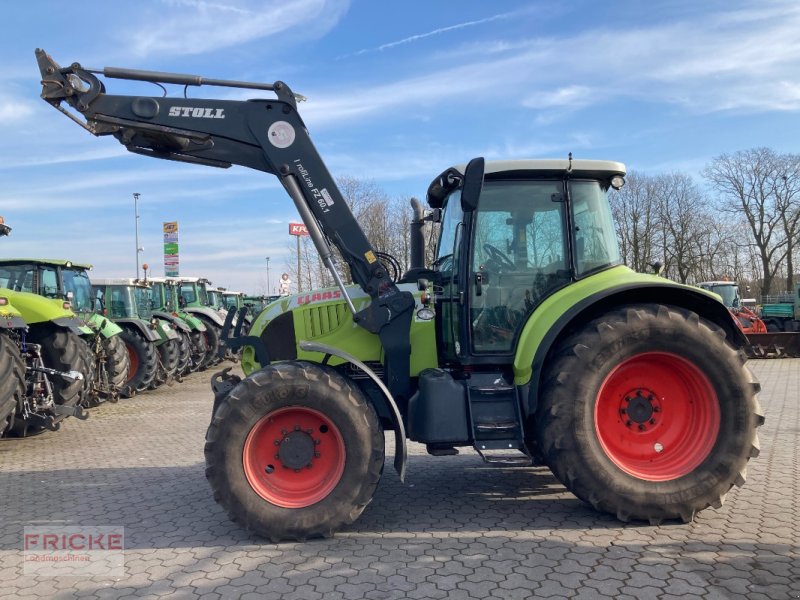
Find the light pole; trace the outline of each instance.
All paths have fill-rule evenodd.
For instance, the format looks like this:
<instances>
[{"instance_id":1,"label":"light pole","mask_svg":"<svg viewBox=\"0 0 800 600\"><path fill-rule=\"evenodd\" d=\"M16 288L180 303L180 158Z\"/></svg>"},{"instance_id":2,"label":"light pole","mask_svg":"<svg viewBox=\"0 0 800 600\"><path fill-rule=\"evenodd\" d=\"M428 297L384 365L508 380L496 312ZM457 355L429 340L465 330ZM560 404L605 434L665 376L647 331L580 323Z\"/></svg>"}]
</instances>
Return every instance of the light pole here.
<instances>
[{"instance_id":1,"label":"light pole","mask_svg":"<svg viewBox=\"0 0 800 600\"><path fill-rule=\"evenodd\" d=\"M139 274L139 254L143 252L143 248L139 246L138 229L138 225L140 217L138 213L138 200L141 194L137 193L133 193L135 213L135 234L136 256L136 277L138 280Z\"/></svg>"},{"instance_id":2,"label":"light pole","mask_svg":"<svg viewBox=\"0 0 800 600\"><path fill-rule=\"evenodd\" d=\"M271 295L270 290L270 280L269 267L270 257L268 256L266 257L267 267L267 294L265 295L269 296Z\"/></svg>"}]
</instances>

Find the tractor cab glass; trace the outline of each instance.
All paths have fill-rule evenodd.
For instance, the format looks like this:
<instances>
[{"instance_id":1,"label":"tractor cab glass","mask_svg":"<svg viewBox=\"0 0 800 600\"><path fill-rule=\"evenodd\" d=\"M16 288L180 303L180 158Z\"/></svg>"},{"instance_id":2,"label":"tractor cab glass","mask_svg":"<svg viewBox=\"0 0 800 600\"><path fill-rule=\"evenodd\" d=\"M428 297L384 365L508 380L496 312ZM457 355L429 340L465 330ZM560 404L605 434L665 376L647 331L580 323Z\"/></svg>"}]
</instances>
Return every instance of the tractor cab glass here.
<instances>
[{"instance_id":1,"label":"tractor cab glass","mask_svg":"<svg viewBox=\"0 0 800 600\"><path fill-rule=\"evenodd\" d=\"M86 271L82 270L62 268L62 273L63 289L65 296L71 292L72 296L70 300L73 311L81 313L90 312L94 311L94 303L93 299L92 286Z\"/></svg>"},{"instance_id":2,"label":"tractor cab glass","mask_svg":"<svg viewBox=\"0 0 800 600\"><path fill-rule=\"evenodd\" d=\"M136 304L136 308L139 318L148 320L152 317L153 307L152 290L148 287L137 287L134 288L134 297Z\"/></svg>"},{"instance_id":3,"label":"tractor cab glass","mask_svg":"<svg viewBox=\"0 0 800 600\"><path fill-rule=\"evenodd\" d=\"M705 284L700 287L706 289L721 296L724 305L729 308L735 308L740 306L741 302L738 289L738 285L734 283L721 283L719 284Z\"/></svg>"},{"instance_id":4,"label":"tractor cab glass","mask_svg":"<svg viewBox=\"0 0 800 600\"><path fill-rule=\"evenodd\" d=\"M566 222L563 181L487 181L484 185L472 226L472 247L469 270L470 282L470 324L472 331L472 350L476 353L506 353L512 351L517 333L532 310L552 292L570 282L571 274L566 233Z\"/></svg>"},{"instance_id":5,"label":"tractor cab glass","mask_svg":"<svg viewBox=\"0 0 800 600\"><path fill-rule=\"evenodd\" d=\"M223 306L222 296L220 291L214 290L206 290L207 300L208 298L207 305L213 308L218 308Z\"/></svg>"},{"instance_id":6,"label":"tractor cab glass","mask_svg":"<svg viewBox=\"0 0 800 600\"><path fill-rule=\"evenodd\" d=\"M113 319L138 318L137 305L134 296L134 289L129 286L109 286L108 291L103 299L107 312L107 316Z\"/></svg>"},{"instance_id":7,"label":"tractor cab glass","mask_svg":"<svg viewBox=\"0 0 800 600\"><path fill-rule=\"evenodd\" d=\"M192 282L181 282L179 290L181 305L184 306L198 302L198 287L196 283Z\"/></svg>"},{"instance_id":8,"label":"tractor cab glass","mask_svg":"<svg viewBox=\"0 0 800 600\"><path fill-rule=\"evenodd\" d=\"M34 284L34 275L37 267L30 265L2 265L0 268L0 287L10 289L15 291L32 292Z\"/></svg>"},{"instance_id":9,"label":"tractor cab glass","mask_svg":"<svg viewBox=\"0 0 800 600\"><path fill-rule=\"evenodd\" d=\"M570 181L570 198L573 215L574 229L574 244L576 275L580 276L621 262L617 238L607 196L608 188L603 186L597 181Z\"/></svg>"},{"instance_id":10,"label":"tractor cab glass","mask_svg":"<svg viewBox=\"0 0 800 600\"><path fill-rule=\"evenodd\" d=\"M171 310L166 294L166 285L161 282L151 282L151 297L153 310Z\"/></svg>"}]
</instances>

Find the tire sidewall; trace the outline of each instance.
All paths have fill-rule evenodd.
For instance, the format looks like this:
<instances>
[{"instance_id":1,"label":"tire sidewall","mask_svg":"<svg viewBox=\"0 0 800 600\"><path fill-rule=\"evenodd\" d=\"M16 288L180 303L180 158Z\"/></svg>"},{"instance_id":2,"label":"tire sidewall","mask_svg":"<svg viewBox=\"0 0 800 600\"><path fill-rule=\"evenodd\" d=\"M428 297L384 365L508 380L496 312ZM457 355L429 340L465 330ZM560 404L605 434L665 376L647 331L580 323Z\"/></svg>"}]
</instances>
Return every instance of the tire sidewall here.
<instances>
[{"instance_id":1,"label":"tire sidewall","mask_svg":"<svg viewBox=\"0 0 800 600\"><path fill-rule=\"evenodd\" d=\"M226 496L223 502L247 527L265 535L273 536L275 531L260 531L258 523L266 521L278 524L289 535L315 529L323 533L341 520L343 507L366 504L371 497L363 498L363 490L378 452L383 463L383 433L373 409L358 389L332 370L325 369L330 379L323 378L315 381L299 381L295 378L270 377L269 386L253 386L253 376L264 371L257 372L241 382L234 388L215 414L214 421L219 429L214 433L217 440L224 440L222 455L215 458L223 463L216 476L223 478L213 487ZM312 505L301 508L284 508L271 503L260 496L248 482L243 466L244 445L248 435L264 416L279 409L293 406L313 409L323 414L338 429L344 444L345 460L344 469L337 484L326 497ZM356 404L350 401L342 402L341 393L361 395ZM281 366L268 367L280 374ZM376 443L375 429L379 432L380 443Z\"/></svg>"}]
</instances>

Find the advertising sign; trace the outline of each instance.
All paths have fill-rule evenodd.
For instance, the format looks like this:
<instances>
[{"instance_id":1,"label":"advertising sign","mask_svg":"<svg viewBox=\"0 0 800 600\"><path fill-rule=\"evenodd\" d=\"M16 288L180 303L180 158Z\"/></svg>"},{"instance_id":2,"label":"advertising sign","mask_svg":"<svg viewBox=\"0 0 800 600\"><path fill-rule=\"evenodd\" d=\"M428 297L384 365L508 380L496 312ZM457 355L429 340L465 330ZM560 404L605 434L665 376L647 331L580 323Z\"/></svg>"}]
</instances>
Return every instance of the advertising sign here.
<instances>
[{"instance_id":1,"label":"advertising sign","mask_svg":"<svg viewBox=\"0 0 800 600\"><path fill-rule=\"evenodd\" d=\"M299 236L307 236L309 235L308 231L306 227L303 223L289 223L289 231L290 235Z\"/></svg>"},{"instance_id":2,"label":"advertising sign","mask_svg":"<svg viewBox=\"0 0 800 600\"><path fill-rule=\"evenodd\" d=\"M164 272L166 277L175 277L179 276L179 254L178 231L178 221L173 222L163 222L164 261Z\"/></svg>"}]
</instances>

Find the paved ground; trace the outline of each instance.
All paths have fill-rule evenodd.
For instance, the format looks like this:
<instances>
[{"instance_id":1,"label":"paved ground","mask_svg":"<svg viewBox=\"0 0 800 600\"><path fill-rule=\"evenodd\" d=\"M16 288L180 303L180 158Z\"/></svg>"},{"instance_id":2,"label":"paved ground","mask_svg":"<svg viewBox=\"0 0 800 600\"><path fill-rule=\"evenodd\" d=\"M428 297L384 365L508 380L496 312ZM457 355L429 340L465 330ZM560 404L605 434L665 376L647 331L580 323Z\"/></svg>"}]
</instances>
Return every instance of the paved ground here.
<instances>
[{"instance_id":1,"label":"paved ground","mask_svg":"<svg viewBox=\"0 0 800 600\"><path fill-rule=\"evenodd\" d=\"M95 410L89 422L67 422L60 432L27 440L0 442L0 597L175 597L318 599L583 597L646 598L800 598L800 360L776 360L751 363L763 385L761 399L768 420L761 430L762 457L752 462L746 487L732 492L722 510L705 510L692 525L628 526L593 511L564 490L546 469L501 469L487 467L473 454L441 458L428 457L421 447L412 447L408 485L401 485L389 462L375 499L355 525L330 540L273 545L251 538L228 520L212 499L203 472L202 444L211 404L206 375L194 375L180 385ZM24 577L21 548L24 525L125 526L125 576L117 579Z\"/></svg>"}]
</instances>

